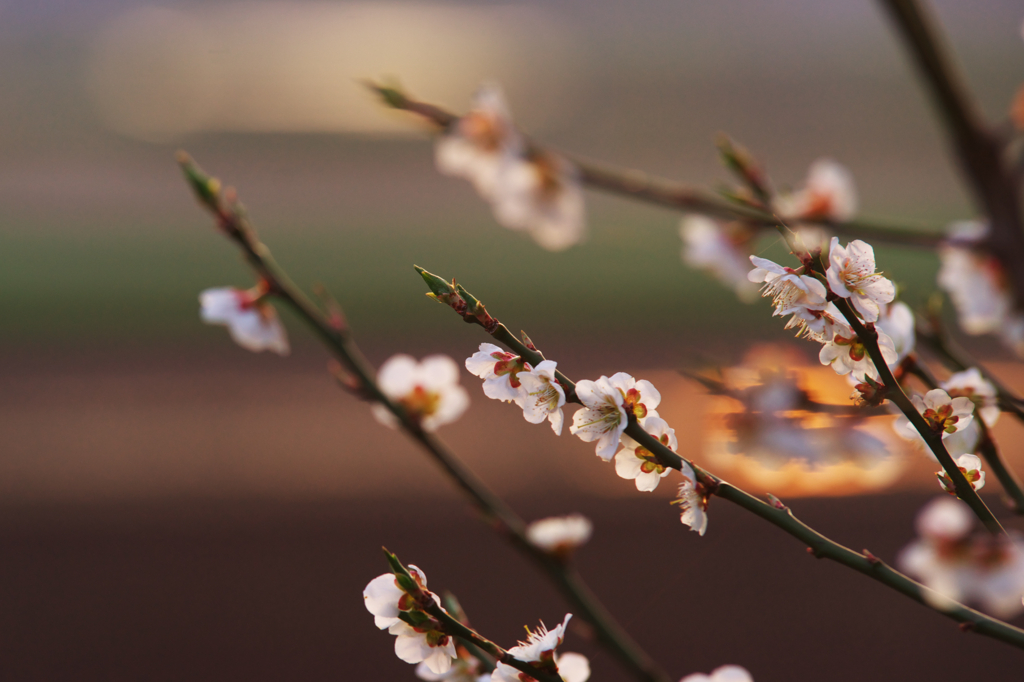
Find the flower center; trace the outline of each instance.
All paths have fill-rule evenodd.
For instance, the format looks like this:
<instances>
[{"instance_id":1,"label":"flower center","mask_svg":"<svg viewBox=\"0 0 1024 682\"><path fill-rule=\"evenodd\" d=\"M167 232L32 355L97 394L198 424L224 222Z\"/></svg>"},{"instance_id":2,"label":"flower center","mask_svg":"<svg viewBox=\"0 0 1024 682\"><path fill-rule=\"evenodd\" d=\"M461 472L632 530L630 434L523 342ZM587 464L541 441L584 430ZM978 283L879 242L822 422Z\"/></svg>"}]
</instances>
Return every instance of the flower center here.
<instances>
[{"instance_id":1,"label":"flower center","mask_svg":"<svg viewBox=\"0 0 1024 682\"><path fill-rule=\"evenodd\" d=\"M833 198L831 194L808 189L808 197L807 206L804 211L802 217L805 218L824 218L829 216L833 210Z\"/></svg>"},{"instance_id":2,"label":"flower center","mask_svg":"<svg viewBox=\"0 0 1024 682\"><path fill-rule=\"evenodd\" d=\"M640 401L641 397L640 393L637 389L633 388L623 393L624 401L623 407L628 413L632 413L637 419L642 419L647 416L648 411L645 405Z\"/></svg>"},{"instance_id":3,"label":"flower center","mask_svg":"<svg viewBox=\"0 0 1024 682\"><path fill-rule=\"evenodd\" d=\"M852 360L857 361L862 361L867 354L865 346L856 335L849 337L844 337L837 333L834 337L833 341L836 345L849 346L849 355Z\"/></svg>"},{"instance_id":4,"label":"flower center","mask_svg":"<svg viewBox=\"0 0 1024 682\"><path fill-rule=\"evenodd\" d=\"M463 116L459 124L461 134L482 150L489 152L497 152L505 138L504 127L495 115L481 111L474 111Z\"/></svg>"},{"instance_id":5,"label":"flower center","mask_svg":"<svg viewBox=\"0 0 1024 682\"><path fill-rule=\"evenodd\" d=\"M528 393L531 397L535 397L535 403L537 407L549 412L553 411L557 405L559 396L556 389L546 377L541 377L542 381L542 386L539 390Z\"/></svg>"},{"instance_id":6,"label":"flower center","mask_svg":"<svg viewBox=\"0 0 1024 682\"><path fill-rule=\"evenodd\" d=\"M952 405L943 405L936 409L927 409L921 414L932 429L938 432L944 431L950 434L955 433L957 429L956 425L959 420L959 417L952 415L953 410Z\"/></svg>"},{"instance_id":7,"label":"flower center","mask_svg":"<svg viewBox=\"0 0 1024 682\"><path fill-rule=\"evenodd\" d=\"M640 468L643 473L654 473L660 475L665 471L665 467L659 463L655 455L644 447L636 447L634 453L637 458L643 460ZM668 446L668 435L663 435L658 439L663 445Z\"/></svg>"},{"instance_id":8,"label":"flower center","mask_svg":"<svg viewBox=\"0 0 1024 682\"><path fill-rule=\"evenodd\" d=\"M494 366L493 372L497 376L502 376L509 375L510 384L514 388L519 388L521 384L518 377L518 373L522 371L527 371L527 363L519 356L514 355L510 353L499 352L495 352L490 355L497 360Z\"/></svg>"},{"instance_id":9,"label":"flower center","mask_svg":"<svg viewBox=\"0 0 1024 682\"><path fill-rule=\"evenodd\" d=\"M432 391L428 391L418 384L411 392L399 400L400 403L410 416L417 419L434 414L437 410L441 402L441 397L439 393Z\"/></svg>"}]
</instances>

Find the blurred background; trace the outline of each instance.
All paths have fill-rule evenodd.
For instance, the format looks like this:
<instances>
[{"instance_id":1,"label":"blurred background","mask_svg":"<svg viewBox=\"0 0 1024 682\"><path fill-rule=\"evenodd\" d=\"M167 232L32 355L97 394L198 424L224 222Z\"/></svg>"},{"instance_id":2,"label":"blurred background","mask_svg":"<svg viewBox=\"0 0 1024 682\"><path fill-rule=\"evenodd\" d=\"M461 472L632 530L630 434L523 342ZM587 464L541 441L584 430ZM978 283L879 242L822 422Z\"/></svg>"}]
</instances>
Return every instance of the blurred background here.
<instances>
[{"instance_id":1,"label":"blurred background","mask_svg":"<svg viewBox=\"0 0 1024 682\"><path fill-rule=\"evenodd\" d=\"M713 399L677 370L763 361L800 370L802 385L820 399L846 404L849 388L769 316L767 302L747 306L705 274L681 266L677 214L611 197L588 194L590 239L557 255L498 225L468 184L434 172L430 139L419 122L379 106L357 82L363 78L395 79L414 95L462 112L480 81L501 82L522 128L573 154L712 186L726 179L712 141L723 130L756 152L780 187L799 185L811 160L830 155L853 170L864 215L935 228L973 215L928 104L878 3L799 0L691 2L162 2L0 2L0 449L0 676L14 680L414 679L358 601L363 585L383 570L382 543L425 569L433 587L454 589L478 627L509 646L527 623L560 621L565 607L524 561L488 533L425 458L401 436L368 423L366 407L336 388L325 371L326 355L288 313L292 357L250 354L198 319L197 293L207 287L253 283L236 254L190 197L172 157L179 147L240 193L262 237L300 285L323 282L342 303L361 345L376 365L394 353L470 355L485 337L427 299L412 263L463 283L512 329L522 329L574 379L626 371L655 382L686 454L758 492L771 491L791 503L798 515L836 539L890 560L913 535L913 513L937 491L930 461L891 438L888 416L866 420L883 453L866 464L827 468L737 458L726 399ZM672 485L643 497L594 457L592 446L527 425L513 410L487 400L469 375L471 410L441 436L527 519L580 510L596 521L595 539L580 555L584 574L638 639L676 676L739 662L759 680L961 677L1019 679L1019 656L1007 647L959 633L951 623L842 568L809 560L799 545L750 516L714 501L707 538L684 531L669 504ZM945 0L934 4L984 110L1001 121L1024 72L1020 3L1002 0L973 5ZM919 305L934 291L935 255L897 248L877 248L880 267ZM971 338L968 343L1019 388L1024 376L994 344ZM592 655L596 681L625 678L615 663L573 634L568 647ZM1004 419L997 432L1018 471L1024 460L1011 446L1024 432ZM1005 513L994 480L985 498ZM758 253L779 256L783 249L768 238Z\"/></svg>"}]
</instances>

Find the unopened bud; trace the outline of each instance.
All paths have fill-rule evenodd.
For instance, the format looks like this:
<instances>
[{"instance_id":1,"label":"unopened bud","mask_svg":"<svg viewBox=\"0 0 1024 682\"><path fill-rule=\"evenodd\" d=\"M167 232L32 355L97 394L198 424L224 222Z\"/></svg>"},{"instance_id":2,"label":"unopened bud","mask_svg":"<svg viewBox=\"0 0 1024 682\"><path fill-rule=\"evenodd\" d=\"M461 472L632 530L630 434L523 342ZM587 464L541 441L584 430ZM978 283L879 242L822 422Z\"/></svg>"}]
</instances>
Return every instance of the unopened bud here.
<instances>
[{"instance_id":1,"label":"unopened bud","mask_svg":"<svg viewBox=\"0 0 1024 682\"><path fill-rule=\"evenodd\" d=\"M200 202L213 210L219 210L221 190L221 184L219 180L208 175L200 168L188 154L183 151L178 151L176 158L187 180Z\"/></svg>"}]
</instances>

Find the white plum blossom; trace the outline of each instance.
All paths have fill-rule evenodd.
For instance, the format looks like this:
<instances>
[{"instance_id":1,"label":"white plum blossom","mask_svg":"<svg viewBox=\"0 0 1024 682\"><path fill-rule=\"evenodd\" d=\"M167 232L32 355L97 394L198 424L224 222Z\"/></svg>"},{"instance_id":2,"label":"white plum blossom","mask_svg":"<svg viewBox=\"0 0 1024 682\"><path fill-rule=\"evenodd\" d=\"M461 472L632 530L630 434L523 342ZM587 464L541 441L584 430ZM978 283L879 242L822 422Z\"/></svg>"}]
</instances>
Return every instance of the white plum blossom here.
<instances>
[{"instance_id":1,"label":"white plum blossom","mask_svg":"<svg viewBox=\"0 0 1024 682\"><path fill-rule=\"evenodd\" d=\"M916 524L919 539L904 548L896 560L902 569L921 580L929 589L923 594L927 602L937 609L948 608L955 601L977 604L984 610L1000 618L1009 619L1023 611L1022 598L1024 591L1024 541L1019 534L1001 535L970 535L976 520L965 504L948 496L931 501L918 515Z\"/></svg>"},{"instance_id":2,"label":"white plum blossom","mask_svg":"<svg viewBox=\"0 0 1024 682\"><path fill-rule=\"evenodd\" d=\"M516 646L508 649L508 653L519 660L533 665L540 671L557 673L565 682L586 682L590 675L589 663L585 657L579 654L569 653L558 655L555 649L563 643L567 624L573 615L567 613L564 621L550 632L542 623L539 628L529 633L527 642L521 642ZM511 666L499 662L491 676L492 682L530 682L535 679Z\"/></svg>"},{"instance_id":3,"label":"white plum blossom","mask_svg":"<svg viewBox=\"0 0 1024 682\"><path fill-rule=\"evenodd\" d=\"M937 280L939 286L947 292L956 309L960 326L967 333L973 335L995 333L1019 356L1024 357L1024 315L1017 307L1004 265L991 251L985 242L989 229L987 224L976 221L966 221L952 224L948 240L939 247L940 268Z\"/></svg>"},{"instance_id":4,"label":"white plum blossom","mask_svg":"<svg viewBox=\"0 0 1024 682\"><path fill-rule=\"evenodd\" d=\"M585 407L575 413L570 432L585 442L597 441L596 452L602 459L609 460L614 456L622 434L628 425L628 415L632 414L642 427L646 418L659 416L655 410L661 399L660 393L646 380L636 380L626 373L620 372L610 377L602 376L596 381L582 380L576 384L576 394Z\"/></svg>"},{"instance_id":5,"label":"white plum blossom","mask_svg":"<svg viewBox=\"0 0 1024 682\"><path fill-rule=\"evenodd\" d=\"M562 251L581 241L585 237L586 227L583 191L574 167L563 159L546 152L535 152L531 157L505 161L499 170L491 197L492 208L499 223L510 229L527 231L540 246L551 251Z\"/></svg>"},{"instance_id":6,"label":"white plum blossom","mask_svg":"<svg viewBox=\"0 0 1024 682\"><path fill-rule=\"evenodd\" d=\"M522 138L514 127L503 94L496 84L484 84L476 92L471 110L455 122L447 132L438 139L435 149L435 160L438 170L443 174L465 178L470 181L481 196L488 199L493 197L498 175L505 164L520 158L523 148Z\"/></svg>"},{"instance_id":7,"label":"white plum blossom","mask_svg":"<svg viewBox=\"0 0 1024 682\"><path fill-rule=\"evenodd\" d=\"M655 455L628 436L623 434L621 438L622 449L615 456L615 466L617 475L628 480L634 480L636 486L639 491L649 492L656 489L661 479L673 470L659 463ZM644 430L674 452L679 445L674 430L660 417L648 417L644 424Z\"/></svg>"},{"instance_id":8,"label":"white plum blossom","mask_svg":"<svg viewBox=\"0 0 1024 682\"><path fill-rule=\"evenodd\" d=\"M420 363L409 355L399 354L392 357L383 364L378 372L377 382L381 391L388 399L402 407L410 418L419 423L423 430L432 431L443 425L457 420L469 405L468 393L458 384L459 376L459 366L449 357L442 355L426 356ZM397 419L383 405L377 404L373 406L373 415L383 424L393 427L397 426Z\"/></svg>"},{"instance_id":9,"label":"white plum blossom","mask_svg":"<svg viewBox=\"0 0 1024 682\"><path fill-rule=\"evenodd\" d=\"M875 261L873 249L870 245L860 240L851 241L847 247L840 246L837 236L830 241L829 266L825 274L831 291L838 296L850 299L854 307L865 321L872 322L878 321L880 305L891 303L895 295L895 288L892 282L880 274L875 272Z\"/></svg>"},{"instance_id":10,"label":"white plum blossom","mask_svg":"<svg viewBox=\"0 0 1024 682\"><path fill-rule=\"evenodd\" d=\"M1012 312L1013 302L1001 263L980 245L987 235L988 225L979 222L967 221L954 224L950 230L950 239L939 248L940 268L937 279L938 285L948 293L957 311L961 328L968 334L977 335L999 331L1005 320Z\"/></svg>"},{"instance_id":11,"label":"white plum blossom","mask_svg":"<svg viewBox=\"0 0 1024 682\"><path fill-rule=\"evenodd\" d=\"M884 332L892 341L897 357L896 365L914 352L916 340L914 315L909 306L901 301L897 301L888 305L881 305L878 319L876 323L876 328Z\"/></svg>"},{"instance_id":12,"label":"white plum blossom","mask_svg":"<svg viewBox=\"0 0 1024 682\"><path fill-rule=\"evenodd\" d=\"M561 435L564 419L562 408L566 404L565 392L555 375L557 362L544 360L531 370L527 364L527 371L518 373L518 379L521 385L519 403L523 410L525 419L531 423L537 424L547 419L556 435Z\"/></svg>"},{"instance_id":13,"label":"white plum blossom","mask_svg":"<svg viewBox=\"0 0 1024 682\"><path fill-rule=\"evenodd\" d=\"M680 680L680 682L754 682L750 673L745 669L740 666L734 665L725 665L716 669L709 675L701 673L696 673L688 675Z\"/></svg>"},{"instance_id":14,"label":"white plum blossom","mask_svg":"<svg viewBox=\"0 0 1024 682\"><path fill-rule=\"evenodd\" d=\"M278 317L275 308L262 298L266 295L266 285L258 285L255 289L247 291L229 287L207 289L199 295L202 320L207 323L227 326L231 337L239 345L248 350L256 352L269 350L283 356L289 355L290 349L285 330Z\"/></svg>"},{"instance_id":15,"label":"white plum blossom","mask_svg":"<svg viewBox=\"0 0 1024 682\"><path fill-rule=\"evenodd\" d=\"M680 507L682 523L703 537L707 528L707 507L708 495L703 486L697 482L694 471L688 464L684 463L681 472L684 481L679 485L678 496L672 503Z\"/></svg>"},{"instance_id":16,"label":"white plum blossom","mask_svg":"<svg viewBox=\"0 0 1024 682\"><path fill-rule=\"evenodd\" d=\"M454 640L439 628L439 623L418 609L415 599L399 585L395 574L387 573L372 580L363 591L364 605L374 617L376 626L396 636L395 651L398 658L409 663L423 663L431 672L440 675L449 671L453 659L457 657ZM426 590L426 576L415 565L409 565L408 570L422 591L440 605L440 598ZM401 613L415 614L420 624L414 627L400 618Z\"/></svg>"},{"instance_id":17,"label":"white plum blossom","mask_svg":"<svg viewBox=\"0 0 1024 682\"><path fill-rule=\"evenodd\" d=\"M510 229L527 231L542 248L554 251L563 250L583 240L586 230L583 192L574 167L565 159L550 153L529 149L513 123L502 93L496 85L488 84L478 89L470 112L458 119L438 141L435 150L435 161L440 173L469 179L479 194L490 203L498 222Z\"/></svg>"},{"instance_id":18,"label":"white plum blossom","mask_svg":"<svg viewBox=\"0 0 1024 682\"><path fill-rule=\"evenodd\" d=\"M947 451L954 459L962 454L973 454L977 452L981 437L981 431L979 424L981 420L973 419L966 427L944 438L943 443ZM930 449L925 447L925 452L937 461ZM923 444L919 437L915 435L914 440ZM908 434L904 432L900 434L906 438Z\"/></svg>"},{"instance_id":19,"label":"white plum blossom","mask_svg":"<svg viewBox=\"0 0 1024 682\"><path fill-rule=\"evenodd\" d=\"M593 527L591 521L581 514L572 514L567 516L544 518L529 524L526 531L527 539L535 546L557 556L566 558L570 555L580 546L588 541L592 533Z\"/></svg>"},{"instance_id":20,"label":"white plum blossom","mask_svg":"<svg viewBox=\"0 0 1024 682\"><path fill-rule=\"evenodd\" d=\"M762 296L771 296L775 307L774 316L794 315L787 328L798 325L818 334L823 333L825 325L822 315L828 304L826 300L827 291L822 283L811 276L799 274L796 270L779 265L770 260L750 255L750 261L756 267L747 274L750 282L763 282Z\"/></svg>"},{"instance_id":21,"label":"white plum blossom","mask_svg":"<svg viewBox=\"0 0 1024 682\"><path fill-rule=\"evenodd\" d=\"M985 484L985 473L982 469L981 459L974 454L963 454L954 460L957 466L968 482L975 491L982 489ZM954 483L946 471L941 470L936 473L940 486L948 493L952 495L956 495Z\"/></svg>"},{"instance_id":22,"label":"white plum blossom","mask_svg":"<svg viewBox=\"0 0 1024 682\"><path fill-rule=\"evenodd\" d=\"M461 655L464 650L459 647L455 647L460 655L453 663L451 667L447 672L439 674L431 671L425 660L418 664L415 671L417 678L429 682L490 682L492 674L488 673L481 674L479 671L480 665L476 658Z\"/></svg>"},{"instance_id":23,"label":"white plum blossom","mask_svg":"<svg viewBox=\"0 0 1024 682\"><path fill-rule=\"evenodd\" d=\"M952 398L943 389L932 389L922 397L918 395L911 396L911 401L933 431L942 434L943 439L967 427L973 419L974 403L967 397ZM899 434L911 439L920 437L917 430L907 418L901 415L897 420L895 428Z\"/></svg>"},{"instance_id":24,"label":"white plum blossom","mask_svg":"<svg viewBox=\"0 0 1024 682\"><path fill-rule=\"evenodd\" d=\"M844 166L830 159L824 158L814 162L810 167L805 186L796 192L779 197L776 202L776 210L785 218L796 220L805 219L825 219L839 222L849 220L857 211L857 198L852 176Z\"/></svg>"},{"instance_id":25,"label":"white plum blossom","mask_svg":"<svg viewBox=\"0 0 1024 682\"><path fill-rule=\"evenodd\" d=\"M479 351L465 361L466 369L476 376L484 379L483 390L487 397L498 400L520 403L522 395L519 376L521 372L528 371L531 367L519 356L505 351L492 343L480 343Z\"/></svg>"},{"instance_id":26,"label":"white plum blossom","mask_svg":"<svg viewBox=\"0 0 1024 682\"><path fill-rule=\"evenodd\" d=\"M984 378L978 368L972 368L952 375L940 386L952 397L967 397L974 403L976 412L986 426L991 427L995 425L1001 415L1001 411L998 402L998 394L993 384Z\"/></svg>"},{"instance_id":27,"label":"white plum blossom","mask_svg":"<svg viewBox=\"0 0 1024 682\"><path fill-rule=\"evenodd\" d=\"M749 251L748 247L755 233L748 226L738 222L732 222L725 225L706 216L691 213L682 219L679 232L683 242L682 259L688 265L711 272L725 285L733 289L741 300L748 302L757 297L757 287L747 278Z\"/></svg>"},{"instance_id":28,"label":"white plum blossom","mask_svg":"<svg viewBox=\"0 0 1024 682\"><path fill-rule=\"evenodd\" d=\"M852 372L859 378L869 376L877 381L880 376L864 344L851 328L843 323L835 322L832 337L824 344L819 353L819 360L822 365L831 365L837 374L844 375ZM883 331L877 330L877 343L883 359L889 367L894 367L898 360L898 356L891 338Z\"/></svg>"},{"instance_id":29,"label":"white plum blossom","mask_svg":"<svg viewBox=\"0 0 1024 682\"><path fill-rule=\"evenodd\" d=\"M451 669L452 660L457 657L453 638L432 626L421 626L413 627L402 620L388 628L389 633L395 635L395 652L398 658L408 663L423 663L427 669L441 675Z\"/></svg>"}]
</instances>

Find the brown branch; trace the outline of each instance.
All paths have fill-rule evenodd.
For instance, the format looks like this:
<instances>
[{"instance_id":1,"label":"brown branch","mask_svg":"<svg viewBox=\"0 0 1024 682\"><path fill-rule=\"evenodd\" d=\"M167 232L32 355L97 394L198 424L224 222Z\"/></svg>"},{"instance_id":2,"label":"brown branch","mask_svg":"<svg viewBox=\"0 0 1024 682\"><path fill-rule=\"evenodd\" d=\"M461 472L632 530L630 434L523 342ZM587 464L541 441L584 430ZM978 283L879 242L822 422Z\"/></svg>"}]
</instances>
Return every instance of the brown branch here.
<instances>
[{"instance_id":1,"label":"brown branch","mask_svg":"<svg viewBox=\"0 0 1024 682\"><path fill-rule=\"evenodd\" d=\"M881 0L896 26L917 67L942 121L961 170L978 209L990 219L990 230L986 239L990 253L1000 261L1008 274L1018 307L1024 305L1024 230L1020 210L1020 188L1013 170L1004 159L1003 141L998 133L986 123L975 104L959 71L954 67L950 53L933 20L918 0Z\"/></svg>"},{"instance_id":2,"label":"brown branch","mask_svg":"<svg viewBox=\"0 0 1024 682\"><path fill-rule=\"evenodd\" d=\"M574 567L533 544L527 537L525 522L466 467L444 444L407 415L404 409L390 400L376 384L374 371L359 350L346 327L336 325L311 302L276 263L267 247L259 241L240 206L230 196L226 199L221 193L219 181L209 177L185 153L179 153L178 160L200 203L213 213L221 230L242 249L249 264L268 284L272 293L287 303L314 331L350 375L351 383L345 387L357 389L363 397L381 403L395 416L405 432L420 444L450 478L470 499L487 521L513 545L542 569L578 615L592 626L599 642L642 682L666 682L670 679L627 633L586 585Z\"/></svg>"},{"instance_id":3,"label":"brown branch","mask_svg":"<svg viewBox=\"0 0 1024 682\"><path fill-rule=\"evenodd\" d=\"M756 226L766 228L775 226L779 219L769 211L731 202L712 192L636 170L630 170L565 154L549 148L535 141L527 140L531 150L555 153L564 158L576 168L581 182L593 188L635 200L671 209L705 214L725 219L744 221ZM907 246L934 247L944 239L944 233L933 229L900 226L865 220L835 222L825 218L807 218L802 223L821 225L840 235L868 239ZM418 115L442 130L448 129L460 117L437 106L418 101L396 89L368 83L369 87L379 95L388 106Z\"/></svg>"}]
</instances>

